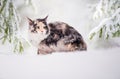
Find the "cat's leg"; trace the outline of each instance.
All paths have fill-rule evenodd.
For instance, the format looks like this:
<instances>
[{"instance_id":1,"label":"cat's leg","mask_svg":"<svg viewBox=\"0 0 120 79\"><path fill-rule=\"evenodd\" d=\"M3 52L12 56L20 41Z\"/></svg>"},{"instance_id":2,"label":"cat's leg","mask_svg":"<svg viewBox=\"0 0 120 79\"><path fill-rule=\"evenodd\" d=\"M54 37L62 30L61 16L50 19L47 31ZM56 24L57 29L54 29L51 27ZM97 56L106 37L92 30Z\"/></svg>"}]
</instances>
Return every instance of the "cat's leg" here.
<instances>
[{"instance_id":1,"label":"cat's leg","mask_svg":"<svg viewBox=\"0 0 120 79\"><path fill-rule=\"evenodd\" d=\"M51 54L53 51L49 46L45 45L40 45L38 49L37 54L45 54L43 55L47 54Z\"/></svg>"},{"instance_id":2,"label":"cat's leg","mask_svg":"<svg viewBox=\"0 0 120 79\"><path fill-rule=\"evenodd\" d=\"M65 45L67 50L70 51L74 51L78 49L78 46L74 44L70 43Z\"/></svg>"},{"instance_id":3,"label":"cat's leg","mask_svg":"<svg viewBox=\"0 0 120 79\"><path fill-rule=\"evenodd\" d=\"M73 51L78 50L80 51L87 50L87 46L86 43L79 43L79 45L75 43L73 44L69 43L71 44L67 44L67 47L69 51Z\"/></svg>"},{"instance_id":4,"label":"cat's leg","mask_svg":"<svg viewBox=\"0 0 120 79\"><path fill-rule=\"evenodd\" d=\"M37 54L46 55L47 54L51 54L53 52L42 50L44 49L38 49Z\"/></svg>"},{"instance_id":5,"label":"cat's leg","mask_svg":"<svg viewBox=\"0 0 120 79\"><path fill-rule=\"evenodd\" d=\"M67 43L69 42L65 43L66 39L62 38L64 39L59 40L59 42L57 42L57 44L56 51L60 51L65 52L74 51L75 50L75 46L71 43Z\"/></svg>"},{"instance_id":6,"label":"cat's leg","mask_svg":"<svg viewBox=\"0 0 120 79\"><path fill-rule=\"evenodd\" d=\"M64 42L66 46L67 46L69 50L87 50L87 46L82 37L83 36L68 35L70 36L66 37Z\"/></svg>"}]
</instances>

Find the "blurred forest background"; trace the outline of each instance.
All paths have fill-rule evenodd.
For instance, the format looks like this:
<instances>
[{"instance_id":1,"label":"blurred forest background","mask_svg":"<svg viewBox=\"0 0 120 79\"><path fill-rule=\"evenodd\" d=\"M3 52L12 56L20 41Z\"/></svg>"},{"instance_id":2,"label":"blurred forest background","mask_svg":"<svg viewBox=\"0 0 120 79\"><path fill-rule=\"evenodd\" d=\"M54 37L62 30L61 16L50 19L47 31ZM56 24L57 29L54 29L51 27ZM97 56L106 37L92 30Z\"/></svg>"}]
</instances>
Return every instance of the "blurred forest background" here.
<instances>
[{"instance_id":1,"label":"blurred forest background","mask_svg":"<svg viewBox=\"0 0 120 79\"><path fill-rule=\"evenodd\" d=\"M34 49L34 47L32 47L27 39L27 33L28 25L26 17L33 19L46 17L44 16L49 15L48 20L48 22L57 21L62 21L67 23L72 26L80 32L87 43L88 47L88 50L101 49L108 49L116 47L120 47L120 4L120 0L0 0L0 52L11 53L15 52L19 53L24 52L35 52Z\"/></svg>"}]
</instances>

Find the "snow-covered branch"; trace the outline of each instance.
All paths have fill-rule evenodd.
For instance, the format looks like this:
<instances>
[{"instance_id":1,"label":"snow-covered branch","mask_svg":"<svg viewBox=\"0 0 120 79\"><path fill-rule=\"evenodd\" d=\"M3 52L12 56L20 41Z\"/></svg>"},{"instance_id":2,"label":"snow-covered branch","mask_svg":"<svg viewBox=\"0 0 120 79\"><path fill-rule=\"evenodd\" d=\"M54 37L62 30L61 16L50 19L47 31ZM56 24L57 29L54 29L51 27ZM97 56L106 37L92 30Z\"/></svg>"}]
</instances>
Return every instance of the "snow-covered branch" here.
<instances>
[{"instance_id":1,"label":"snow-covered branch","mask_svg":"<svg viewBox=\"0 0 120 79\"><path fill-rule=\"evenodd\" d=\"M19 15L16 10L16 9L12 0L1 0L0 3L1 3L0 8L0 40L2 40L2 44L6 43L7 40L11 45L13 47L13 51L16 52L22 52L24 48L24 45L23 45L25 41L25 40L20 33L19 25L20 21L20 19Z\"/></svg>"},{"instance_id":2,"label":"snow-covered branch","mask_svg":"<svg viewBox=\"0 0 120 79\"><path fill-rule=\"evenodd\" d=\"M106 39L114 37L119 37L120 35L120 9L118 9L114 14L112 17L104 19L101 23L90 32L89 38L91 39L95 36L97 36L97 37Z\"/></svg>"},{"instance_id":3,"label":"snow-covered branch","mask_svg":"<svg viewBox=\"0 0 120 79\"><path fill-rule=\"evenodd\" d=\"M96 10L93 16L93 19L103 18L107 18L112 16L116 11L119 7L120 9L120 0L100 0L99 4L97 5Z\"/></svg>"},{"instance_id":4,"label":"snow-covered branch","mask_svg":"<svg viewBox=\"0 0 120 79\"><path fill-rule=\"evenodd\" d=\"M102 22L101 20L99 24L97 27L93 28L94 29L90 32L89 36L89 39L93 39L93 37L97 37L97 39L100 38L107 39L115 37L120 37L120 0L101 0L97 7L97 11L95 12L93 17L97 20L98 18L102 18Z\"/></svg>"}]
</instances>

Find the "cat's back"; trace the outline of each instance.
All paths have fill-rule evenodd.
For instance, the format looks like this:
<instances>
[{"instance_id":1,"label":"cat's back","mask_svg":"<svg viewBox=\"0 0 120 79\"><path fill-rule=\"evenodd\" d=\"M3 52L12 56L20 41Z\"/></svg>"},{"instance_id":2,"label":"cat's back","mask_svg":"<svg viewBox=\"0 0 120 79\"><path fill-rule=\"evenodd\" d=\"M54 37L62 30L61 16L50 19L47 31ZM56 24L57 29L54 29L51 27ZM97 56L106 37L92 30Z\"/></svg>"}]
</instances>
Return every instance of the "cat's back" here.
<instances>
[{"instance_id":1,"label":"cat's back","mask_svg":"<svg viewBox=\"0 0 120 79\"><path fill-rule=\"evenodd\" d=\"M78 36L82 36L81 35L78 31L68 24L64 22L56 21L57 22L52 22L48 24L49 27L51 32L55 31L53 32L57 31L55 32L61 32L61 34L65 35L63 36L68 36L72 34L74 34Z\"/></svg>"},{"instance_id":2,"label":"cat's back","mask_svg":"<svg viewBox=\"0 0 120 79\"><path fill-rule=\"evenodd\" d=\"M49 27L52 32L53 30L56 31L54 30L60 31L63 33L61 34L66 34L68 32L72 31L76 31L77 32L73 27L64 22L56 21L57 22L52 22L48 24Z\"/></svg>"},{"instance_id":3,"label":"cat's back","mask_svg":"<svg viewBox=\"0 0 120 79\"><path fill-rule=\"evenodd\" d=\"M51 28L49 29L59 29L63 30L67 28L68 26L68 24L63 22L57 21L53 22L52 22L47 25Z\"/></svg>"},{"instance_id":4,"label":"cat's back","mask_svg":"<svg viewBox=\"0 0 120 79\"><path fill-rule=\"evenodd\" d=\"M75 29L71 26L66 23L57 21L55 22L49 23L48 25L50 29L51 35L52 38L50 38L56 42L55 44L57 44L57 46L62 45L60 44L64 44L64 46L62 46L65 51L67 48L65 46L69 47L70 44L70 47L71 45L70 50L72 49L79 50L86 50L87 49L86 44L83 39L82 35ZM61 46L60 47L61 49Z\"/></svg>"}]
</instances>

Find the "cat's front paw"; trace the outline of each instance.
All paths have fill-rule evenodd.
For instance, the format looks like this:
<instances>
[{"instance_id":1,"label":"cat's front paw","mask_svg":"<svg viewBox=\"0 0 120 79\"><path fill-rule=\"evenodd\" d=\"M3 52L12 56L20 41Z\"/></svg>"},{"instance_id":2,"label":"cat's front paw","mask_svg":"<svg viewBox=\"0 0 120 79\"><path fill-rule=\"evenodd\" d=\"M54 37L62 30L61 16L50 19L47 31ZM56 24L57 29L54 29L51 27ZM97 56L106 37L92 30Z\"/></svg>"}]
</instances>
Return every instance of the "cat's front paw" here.
<instances>
[{"instance_id":1,"label":"cat's front paw","mask_svg":"<svg viewBox=\"0 0 120 79\"><path fill-rule=\"evenodd\" d=\"M41 55L40 54L42 55L51 54L52 52L47 51L39 49L38 48L37 54Z\"/></svg>"}]
</instances>

